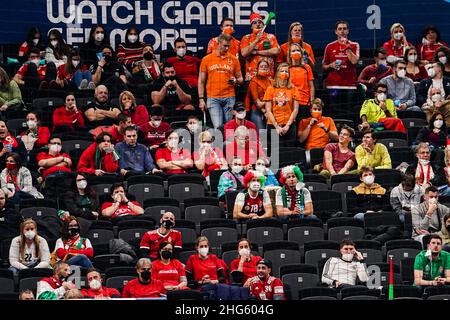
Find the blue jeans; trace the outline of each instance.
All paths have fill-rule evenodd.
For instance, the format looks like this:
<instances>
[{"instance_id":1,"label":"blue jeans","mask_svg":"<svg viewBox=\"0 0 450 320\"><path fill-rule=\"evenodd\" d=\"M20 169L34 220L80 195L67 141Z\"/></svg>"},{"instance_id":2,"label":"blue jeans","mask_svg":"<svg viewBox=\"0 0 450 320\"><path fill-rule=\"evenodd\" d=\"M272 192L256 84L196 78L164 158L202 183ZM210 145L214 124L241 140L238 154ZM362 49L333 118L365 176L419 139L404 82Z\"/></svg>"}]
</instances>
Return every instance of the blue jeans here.
<instances>
[{"instance_id":1,"label":"blue jeans","mask_svg":"<svg viewBox=\"0 0 450 320\"><path fill-rule=\"evenodd\" d=\"M265 129L266 125L266 119L263 113L259 110L254 110L250 111L250 121L254 123L256 126L258 130L260 130Z\"/></svg>"},{"instance_id":2,"label":"blue jeans","mask_svg":"<svg viewBox=\"0 0 450 320\"><path fill-rule=\"evenodd\" d=\"M207 108L209 112L214 129L216 129L232 119L232 109L235 103L235 97L217 98L207 98Z\"/></svg>"},{"instance_id":3,"label":"blue jeans","mask_svg":"<svg viewBox=\"0 0 450 320\"><path fill-rule=\"evenodd\" d=\"M82 80L85 79L89 81L87 82L91 82L92 80L92 76L91 72L87 70L83 72L79 70L77 70L74 74L72 80L76 86L78 88L80 85Z\"/></svg>"},{"instance_id":4,"label":"blue jeans","mask_svg":"<svg viewBox=\"0 0 450 320\"><path fill-rule=\"evenodd\" d=\"M287 223L289 220L289 218L296 218L310 220L316 220L320 221L320 220L316 215L312 214L308 216L304 216L302 217L299 215L293 215L281 217L278 217L278 220L284 223Z\"/></svg>"},{"instance_id":5,"label":"blue jeans","mask_svg":"<svg viewBox=\"0 0 450 320\"><path fill-rule=\"evenodd\" d=\"M87 256L83 255L77 255L67 260L66 263L70 265L77 265L86 268L92 268L93 266L92 262L90 260Z\"/></svg>"}]
</instances>

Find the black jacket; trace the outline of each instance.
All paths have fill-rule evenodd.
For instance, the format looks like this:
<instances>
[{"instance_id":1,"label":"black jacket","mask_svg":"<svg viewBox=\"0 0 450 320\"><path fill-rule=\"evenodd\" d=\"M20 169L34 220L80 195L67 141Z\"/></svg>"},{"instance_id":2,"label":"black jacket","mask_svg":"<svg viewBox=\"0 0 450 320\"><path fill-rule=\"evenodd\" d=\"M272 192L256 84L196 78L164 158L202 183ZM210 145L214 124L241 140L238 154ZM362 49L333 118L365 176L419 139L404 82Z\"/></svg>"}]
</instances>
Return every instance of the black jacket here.
<instances>
[{"instance_id":1,"label":"black jacket","mask_svg":"<svg viewBox=\"0 0 450 320\"><path fill-rule=\"evenodd\" d=\"M429 183L430 183L434 186L438 187L447 184L444 168L432 162L431 161L431 166L435 175L433 179L430 179ZM415 162L407 167L406 172L407 173L412 175L415 176L417 167L418 165L418 161L415 161Z\"/></svg>"},{"instance_id":2,"label":"black jacket","mask_svg":"<svg viewBox=\"0 0 450 320\"><path fill-rule=\"evenodd\" d=\"M430 77L429 79L425 79L420 82L419 87L417 91L416 101L416 105L420 107L427 101L429 87L432 85L432 80ZM450 94L450 78L444 76L443 79L443 84L445 92L445 97L448 97Z\"/></svg>"}]
</instances>

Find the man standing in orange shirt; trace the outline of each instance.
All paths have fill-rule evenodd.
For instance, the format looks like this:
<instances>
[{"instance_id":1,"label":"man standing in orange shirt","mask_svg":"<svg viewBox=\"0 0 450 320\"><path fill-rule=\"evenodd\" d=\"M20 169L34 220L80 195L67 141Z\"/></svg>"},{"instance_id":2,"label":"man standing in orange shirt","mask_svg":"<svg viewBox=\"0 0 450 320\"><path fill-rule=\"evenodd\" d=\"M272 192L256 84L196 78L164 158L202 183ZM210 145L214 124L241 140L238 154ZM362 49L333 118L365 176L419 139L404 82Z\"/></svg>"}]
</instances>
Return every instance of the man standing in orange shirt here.
<instances>
[{"instance_id":1,"label":"man standing in orange shirt","mask_svg":"<svg viewBox=\"0 0 450 320\"><path fill-rule=\"evenodd\" d=\"M228 18L223 18L221 22L220 27L222 34L227 34L231 36L231 44L228 52L232 55L239 59L239 55L240 41L233 37L234 31L234 20L231 18L226 17ZM207 50L207 54L213 53L218 48L219 44L218 40L219 36L211 39L208 44Z\"/></svg>"},{"instance_id":2,"label":"man standing in orange shirt","mask_svg":"<svg viewBox=\"0 0 450 320\"><path fill-rule=\"evenodd\" d=\"M201 61L198 85L199 103L200 108L204 113L208 109L210 114L211 120L214 128L216 129L226 122L232 120L232 109L235 103L235 85L244 83L239 62L237 58L228 52L231 44L232 36L225 34L221 34L218 38L219 46L214 52L204 57ZM208 97L205 103L205 82L206 84L206 90Z\"/></svg>"},{"instance_id":3,"label":"man standing in orange shirt","mask_svg":"<svg viewBox=\"0 0 450 320\"><path fill-rule=\"evenodd\" d=\"M305 149L308 150L315 148L323 148L332 141L338 141L338 136L336 127L332 118L322 116L323 102L318 97L312 101L310 111L311 113L311 117L300 121L297 136L300 143L305 142Z\"/></svg>"},{"instance_id":4,"label":"man standing in orange shirt","mask_svg":"<svg viewBox=\"0 0 450 320\"><path fill-rule=\"evenodd\" d=\"M251 80L257 73L258 62L263 58L267 59L269 63L270 77L273 78L274 74L274 63L276 58L280 51L277 39L273 34L264 33L264 23L261 16L257 13L252 13L250 16L250 20L252 31L252 33L243 37L241 41L241 54L246 60L246 80Z\"/></svg>"}]
</instances>

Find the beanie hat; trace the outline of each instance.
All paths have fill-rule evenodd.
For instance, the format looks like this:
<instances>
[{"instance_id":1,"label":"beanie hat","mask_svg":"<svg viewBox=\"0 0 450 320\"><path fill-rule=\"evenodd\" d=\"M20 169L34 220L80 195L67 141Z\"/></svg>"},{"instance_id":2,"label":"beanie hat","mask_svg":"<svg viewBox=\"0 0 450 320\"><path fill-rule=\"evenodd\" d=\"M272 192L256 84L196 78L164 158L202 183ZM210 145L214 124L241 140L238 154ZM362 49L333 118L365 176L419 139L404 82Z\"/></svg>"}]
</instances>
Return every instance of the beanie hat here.
<instances>
[{"instance_id":1,"label":"beanie hat","mask_svg":"<svg viewBox=\"0 0 450 320\"><path fill-rule=\"evenodd\" d=\"M58 300L57 295L52 291L44 291L38 296L38 300Z\"/></svg>"},{"instance_id":2,"label":"beanie hat","mask_svg":"<svg viewBox=\"0 0 450 320\"><path fill-rule=\"evenodd\" d=\"M263 20L260 14L259 14L255 12L254 12L250 15L249 20L250 18L250 23L251 25L254 21L255 20L259 20L263 21Z\"/></svg>"},{"instance_id":3,"label":"beanie hat","mask_svg":"<svg viewBox=\"0 0 450 320\"><path fill-rule=\"evenodd\" d=\"M295 174L297 178L300 183L303 182L303 174L299 167L294 165L290 165L283 168L282 168L280 176L280 182L283 184L287 183L286 182L286 178L288 174L293 173Z\"/></svg>"},{"instance_id":4,"label":"beanie hat","mask_svg":"<svg viewBox=\"0 0 450 320\"><path fill-rule=\"evenodd\" d=\"M244 187L248 187L248 185L253 178L258 178L262 187L264 185L265 181L266 180L264 175L263 175L258 171L253 170L249 170L245 175L243 181L244 179Z\"/></svg>"}]
</instances>

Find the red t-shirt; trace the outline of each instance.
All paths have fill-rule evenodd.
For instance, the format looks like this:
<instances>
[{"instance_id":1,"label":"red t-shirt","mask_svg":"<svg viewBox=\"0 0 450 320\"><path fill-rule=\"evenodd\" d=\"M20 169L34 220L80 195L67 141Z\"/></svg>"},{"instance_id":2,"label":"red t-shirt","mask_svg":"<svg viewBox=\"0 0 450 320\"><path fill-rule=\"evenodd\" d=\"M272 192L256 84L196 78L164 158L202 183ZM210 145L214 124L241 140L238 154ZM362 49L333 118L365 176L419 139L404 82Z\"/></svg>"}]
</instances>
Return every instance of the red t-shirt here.
<instances>
[{"instance_id":1,"label":"red t-shirt","mask_svg":"<svg viewBox=\"0 0 450 320\"><path fill-rule=\"evenodd\" d=\"M23 78L27 72L28 66L29 63L26 63L22 65L17 72L18 76L19 74L21 78L23 81ZM37 69L37 71L41 81L44 80L46 73L46 67L44 64L43 66L39 66Z\"/></svg>"},{"instance_id":2,"label":"red t-shirt","mask_svg":"<svg viewBox=\"0 0 450 320\"><path fill-rule=\"evenodd\" d=\"M393 39L389 39L391 40L387 41L383 44L383 48L386 50L387 54L387 56L393 56L401 58L403 58L404 54L404 51L405 47L402 40L400 48L395 46L395 40ZM412 45L408 40L408 47L412 47Z\"/></svg>"},{"instance_id":3,"label":"red t-shirt","mask_svg":"<svg viewBox=\"0 0 450 320\"><path fill-rule=\"evenodd\" d=\"M81 294L82 293L84 297L93 298L97 296L109 297L120 298L121 296L120 292L117 289L113 288L109 288L102 286L100 290L94 290L90 288L85 288L81 290Z\"/></svg>"},{"instance_id":4,"label":"red t-shirt","mask_svg":"<svg viewBox=\"0 0 450 320\"><path fill-rule=\"evenodd\" d=\"M144 135L144 144L149 147L155 145L160 145L161 143L165 141L165 133L171 130L172 130L171 126L169 123L165 122L161 122L160 126L157 128L153 127L150 122L146 121L140 128L140 132L141 130Z\"/></svg>"},{"instance_id":5,"label":"red t-shirt","mask_svg":"<svg viewBox=\"0 0 450 320\"><path fill-rule=\"evenodd\" d=\"M250 261L245 261L243 264L242 272L244 276L243 281L244 284L248 279L256 276L257 264L262 258L259 256L253 256L252 254ZM232 261L230 265L230 273L234 272L232 271L237 271L239 266L240 258L237 258Z\"/></svg>"},{"instance_id":6,"label":"red t-shirt","mask_svg":"<svg viewBox=\"0 0 450 320\"><path fill-rule=\"evenodd\" d=\"M20 145L15 137L13 137L9 132L2 141L1 139L0 142L4 145L8 144L12 145L12 148L16 148Z\"/></svg>"},{"instance_id":7,"label":"red t-shirt","mask_svg":"<svg viewBox=\"0 0 450 320\"><path fill-rule=\"evenodd\" d=\"M137 106L136 106L133 112L129 112L129 110L123 110L122 113L128 116L130 116L133 124L139 127L140 126L149 121L149 116L147 108L143 105L139 105Z\"/></svg>"},{"instance_id":8,"label":"red t-shirt","mask_svg":"<svg viewBox=\"0 0 450 320\"><path fill-rule=\"evenodd\" d=\"M205 162L205 167L202 173L205 177L209 176L211 171L218 170L222 168L223 164L221 160L222 159L224 158L223 152L219 149L215 147L212 148L213 152L210 152L208 156L206 157ZM193 155L194 161L197 161L200 157L199 153L198 151L194 151Z\"/></svg>"},{"instance_id":9,"label":"red t-shirt","mask_svg":"<svg viewBox=\"0 0 450 320\"><path fill-rule=\"evenodd\" d=\"M79 70L79 71L84 72L88 70L87 66L86 65L82 65L79 69L72 70L72 72L70 73L66 71L66 64L63 64L59 66L57 70L57 75L58 79L62 80L66 80L68 81L72 80L73 76L74 76L75 72Z\"/></svg>"},{"instance_id":10,"label":"red t-shirt","mask_svg":"<svg viewBox=\"0 0 450 320\"><path fill-rule=\"evenodd\" d=\"M57 127L62 126L67 126L73 129L75 127L73 126L80 127L85 127L85 123L82 112L78 111L77 113L70 111L69 111L64 107L66 106L62 106L54 110L53 115L53 132Z\"/></svg>"},{"instance_id":11,"label":"red t-shirt","mask_svg":"<svg viewBox=\"0 0 450 320\"><path fill-rule=\"evenodd\" d=\"M434 55L438 48L442 46L448 47L448 45L444 42L438 42L438 43L426 45L422 44L418 45L416 48L418 55L418 59L422 60L426 60L432 62L434 59Z\"/></svg>"},{"instance_id":12,"label":"red t-shirt","mask_svg":"<svg viewBox=\"0 0 450 320\"><path fill-rule=\"evenodd\" d=\"M156 162L158 162L158 160L163 159L167 161L176 161L188 159L191 159L191 155L188 150L182 149L178 149L177 152L173 152L167 148L159 148L156 153ZM182 174L187 173L185 170L181 169L176 169L178 170L165 170L166 175L167 174Z\"/></svg>"},{"instance_id":13,"label":"red t-shirt","mask_svg":"<svg viewBox=\"0 0 450 320\"><path fill-rule=\"evenodd\" d=\"M213 254L208 254L207 259L204 260L200 258L199 254L194 254L189 257L187 261L185 270L193 275L194 279L200 282L205 275L209 275L210 280L218 280L218 275L217 271L224 268L221 265L217 256Z\"/></svg>"},{"instance_id":14,"label":"red t-shirt","mask_svg":"<svg viewBox=\"0 0 450 320\"><path fill-rule=\"evenodd\" d=\"M138 277L128 282L124 287L122 294L122 298L157 298L162 296L160 295L165 295L165 290L163 285L161 281L152 279L149 284L143 284L139 282Z\"/></svg>"},{"instance_id":15,"label":"red t-shirt","mask_svg":"<svg viewBox=\"0 0 450 320\"><path fill-rule=\"evenodd\" d=\"M258 300L273 300L273 297L276 293L277 295L282 294L284 300L284 293L283 284L281 280L270 275L265 281L258 280L253 282L250 286L250 294L258 298Z\"/></svg>"},{"instance_id":16,"label":"red t-shirt","mask_svg":"<svg viewBox=\"0 0 450 320\"><path fill-rule=\"evenodd\" d=\"M357 80L356 73L356 65L353 65L349 60L345 51L346 47L350 47L353 53L358 56L360 55L360 48L358 43L350 41L346 44L340 44L337 40L330 43L326 46L322 64L329 64L337 60L341 60L340 69L338 70L330 69L326 78L325 83L326 88L331 89L356 89Z\"/></svg>"},{"instance_id":17,"label":"red t-shirt","mask_svg":"<svg viewBox=\"0 0 450 320\"><path fill-rule=\"evenodd\" d=\"M264 151L259 143L255 141L251 141L246 143L245 148L239 148L235 139L233 142L226 145L226 158L229 163L233 162L232 161L233 157L240 157L243 162L243 166L256 163L257 159L262 157L266 157Z\"/></svg>"},{"instance_id":18,"label":"red t-shirt","mask_svg":"<svg viewBox=\"0 0 450 320\"><path fill-rule=\"evenodd\" d=\"M71 172L71 171L70 167L64 166L54 166L47 168L42 171L42 177L45 178L50 174L56 172L60 171ZM44 160L50 159L57 158L62 156L70 159L69 155L65 153L61 153L54 156L46 152L40 152L36 157L37 162L39 163L39 161Z\"/></svg>"},{"instance_id":19,"label":"red t-shirt","mask_svg":"<svg viewBox=\"0 0 450 320\"><path fill-rule=\"evenodd\" d=\"M225 140L227 140L233 137L236 130L240 125L238 124L236 119L232 119L225 124L223 130L225 138ZM258 131L255 124L252 122L245 119L244 118L244 122L243 126L245 126L249 131L249 137L253 140L257 139L258 137Z\"/></svg>"},{"instance_id":20,"label":"red t-shirt","mask_svg":"<svg viewBox=\"0 0 450 320\"><path fill-rule=\"evenodd\" d=\"M332 165L335 171L338 172L344 167L348 160L352 160L355 164L356 162L355 155L353 151L349 150L348 151L347 153L341 153L339 149L338 143L330 143L325 147L324 151L329 151L332 155ZM323 168L326 169L326 165L324 157L323 164Z\"/></svg>"},{"instance_id":21,"label":"red t-shirt","mask_svg":"<svg viewBox=\"0 0 450 320\"><path fill-rule=\"evenodd\" d=\"M198 85L199 64L201 63L201 59L191 56L185 55L182 60L178 56L168 58L166 61L173 64L176 72L176 76L184 80L188 83L190 87L197 87Z\"/></svg>"},{"instance_id":22,"label":"red t-shirt","mask_svg":"<svg viewBox=\"0 0 450 320\"><path fill-rule=\"evenodd\" d=\"M117 127L114 125L105 130L105 131L111 134L112 138L112 142L115 144L119 143L120 142L124 141L124 135L120 134Z\"/></svg>"},{"instance_id":23,"label":"red t-shirt","mask_svg":"<svg viewBox=\"0 0 450 320\"><path fill-rule=\"evenodd\" d=\"M170 263L167 265L163 264L160 260L155 260L152 265L152 269L151 273L152 275L152 279L158 280L162 282L164 286L170 285L172 286L176 286L180 284L180 277L184 277L186 276L183 264L179 260L175 259L171 259Z\"/></svg>"},{"instance_id":24,"label":"red t-shirt","mask_svg":"<svg viewBox=\"0 0 450 320\"><path fill-rule=\"evenodd\" d=\"M145 233L142 237L140 244L140 249L146 249L150 250L150 258L156 259L158 255L159 246L161 242L167 242L171 243L174 247L181 248L182 246L182 236L180 231L172 229L165 235L161 234L157 228L156 230L152 230Z\"/></svg>"},{"instance_id":25,"label":"red t-shirt","mask_svg":"<svg viewBox=\"0 0 450 320\"><path fill-rule=\"evenodd\" d=\"M127 204L123 203L122 202L119 206L119 207L110 217L110 219L112 219L119 216L126 216L131 215L136 216L140 214L134 212L129 208ZM104 202L101 209L103 212L103 210L112 206L114 204L111 202ZM134 201L132 201L130 202L139 207L141 206L138 202Z\"/></svg>"}]
</instances>

